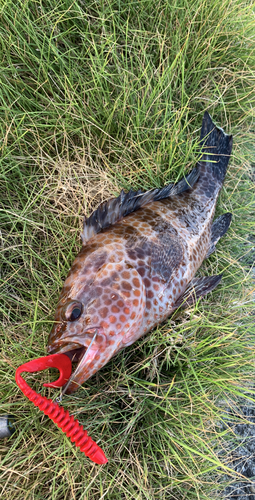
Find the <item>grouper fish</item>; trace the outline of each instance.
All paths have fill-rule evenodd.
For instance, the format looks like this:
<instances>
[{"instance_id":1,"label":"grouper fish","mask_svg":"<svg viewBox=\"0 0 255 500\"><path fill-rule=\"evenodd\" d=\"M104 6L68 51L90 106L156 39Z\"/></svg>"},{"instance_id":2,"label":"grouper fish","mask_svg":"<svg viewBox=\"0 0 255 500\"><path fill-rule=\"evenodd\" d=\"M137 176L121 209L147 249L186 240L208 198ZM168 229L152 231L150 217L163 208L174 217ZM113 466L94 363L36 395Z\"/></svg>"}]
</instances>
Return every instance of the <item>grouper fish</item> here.
<instances>
[{"instance_id":1,"label":"grouper fish","mask_svg":"<svg viewBox=\"0 0 255 500\"><path fill-rule=\"evenodd\" d=\"M47 353L65 353L78 364L62 392L70 394L106 364L118 351L132 344L154 327L168 318L171 313L182 305L190 306L216 287L221 279L221 275L196 278L195 274L203 262L214 250L217 242L228 230L231 220L231 213L226 213L213 221L217 199L223 184L232 148L232 138L214 124L208 112L204 113L200 138L201 156L196 167L185 177L176 184L172 184L145 192L132 190L127 193L121 192L119 196L101 204L84 222L82 234L82 248L75 259L66 279L57 304L53 328L49 336Z\"/></svg>"}]
</instances>

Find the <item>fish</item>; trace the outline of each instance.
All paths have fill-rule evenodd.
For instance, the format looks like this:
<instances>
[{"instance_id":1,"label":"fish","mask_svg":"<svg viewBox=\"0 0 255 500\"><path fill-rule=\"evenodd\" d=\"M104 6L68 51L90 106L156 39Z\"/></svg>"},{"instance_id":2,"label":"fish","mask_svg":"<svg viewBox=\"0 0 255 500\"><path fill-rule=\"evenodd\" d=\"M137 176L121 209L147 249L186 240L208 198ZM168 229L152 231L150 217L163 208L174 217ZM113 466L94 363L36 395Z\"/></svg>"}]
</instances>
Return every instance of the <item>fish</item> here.
<instances>
[{"instance_id":1,"label":"fish","mask_svg":"<svg viewBox=\"0 0 255 500\"><path fill-rule=\"evenodd\" d=\"M226 213L214 220L214 216L217 199L223 184L231 154L233 139L212 121L210 114L206 111L203 116L200 140L200 155L198 163L189 174L176 183L144 192L131 190L126 193L122 190L119 196L102 203L84 222L82 234L82 247L74 261L64 283L56 309L53 327L49 335L47 353L64 353L78 365L63 388L63 393L72 394L122 349L132 344L165 320L180 306L189 307L216 287L221 280L222 275L194 277L203 261L212 254L218 241L227 231L231 223L232 213Z\"/></svg>"}]
</instances>

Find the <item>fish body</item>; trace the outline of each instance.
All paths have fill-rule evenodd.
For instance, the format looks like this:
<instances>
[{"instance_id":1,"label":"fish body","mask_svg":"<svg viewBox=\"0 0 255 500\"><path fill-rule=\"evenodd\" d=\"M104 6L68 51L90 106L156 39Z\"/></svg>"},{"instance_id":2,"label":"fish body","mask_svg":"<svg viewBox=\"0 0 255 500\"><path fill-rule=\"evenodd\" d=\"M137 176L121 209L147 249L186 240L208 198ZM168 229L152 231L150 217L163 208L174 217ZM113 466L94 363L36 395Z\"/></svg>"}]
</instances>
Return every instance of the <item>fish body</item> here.
<instances>
[{"instance_id":1,"label":"fish body","mask_svg":"<svg viewBox=\"0 0 255 500\"><path fill-rule=\"evenodd\" d=\"M219 283L221 276L194 278L196 272L206 257L212 253L218 240L228 230L232 214L225 214L213 222L217 198L223 183L232 147L232 138L214 125L210 116L206 111L203 120L201 135L202 156L196 168L176 185L170 185L144 193L131 191L126 194L122 191L119 197L104 203L85 221L82 236L83 246L75 259L64 284L56 310L54 325L49 337L48 353L64 352L79 363L64 391L70 394L108 362L118 351L134 342L164 320L183 303L190 304L210 291Z\"/></svg>"}]
</instances>

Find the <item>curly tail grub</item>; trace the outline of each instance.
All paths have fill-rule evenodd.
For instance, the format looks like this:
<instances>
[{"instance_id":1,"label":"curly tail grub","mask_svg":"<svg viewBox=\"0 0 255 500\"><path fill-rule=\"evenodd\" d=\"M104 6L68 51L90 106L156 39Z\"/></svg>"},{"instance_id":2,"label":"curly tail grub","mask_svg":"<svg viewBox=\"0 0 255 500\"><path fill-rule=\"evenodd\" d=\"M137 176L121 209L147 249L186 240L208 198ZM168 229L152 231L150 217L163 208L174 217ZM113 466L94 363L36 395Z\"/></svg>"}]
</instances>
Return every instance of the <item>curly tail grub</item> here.
<instances>
[{"instance_id":1,"label":"curly tail grub","mask_svg":"<svg viewBox=\"0 0 255 500\"><path fill-rule=\"evenodd\" d=\"M103 464L108 462L102 449L88 436L87 432L79 422L65 410L52 400L38 394L33 389L32 390L21 376L22 371L31 372L40 371L46 368L53 367L58 368L60 372L60 377L56 382L44 385L52 387L58 387L63 385L69 377L71 373L71 362L67 356L63 354L53 354L53 355L33 360L20 366L16 371L15 379L17 384L30 401L48 416L75 444L82 452L94 462L98 464Z\"/></svg>"}]
</instances>

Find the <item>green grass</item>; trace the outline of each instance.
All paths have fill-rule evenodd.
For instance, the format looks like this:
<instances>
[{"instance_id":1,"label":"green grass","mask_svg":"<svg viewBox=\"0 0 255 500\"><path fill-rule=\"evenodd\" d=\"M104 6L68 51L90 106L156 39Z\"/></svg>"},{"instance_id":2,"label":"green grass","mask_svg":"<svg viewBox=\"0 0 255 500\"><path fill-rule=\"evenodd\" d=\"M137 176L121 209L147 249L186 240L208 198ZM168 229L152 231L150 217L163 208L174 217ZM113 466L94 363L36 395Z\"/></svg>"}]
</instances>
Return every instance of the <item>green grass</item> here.
<instances>
[{"instance_id":1,"label":"green grass","mask_svg":"<svg viewBox=\"0 0 255 500\"><path fill-rule=\"evenodd\" d=\"M229 469L228 451L234 436L225 424L229 409L237 407L239 398L254 400L254 326L251 272L251 239L254 234L254 185L250 179L251 160L254 155L255 52L254 37L254 2L226 1L124 1L6 0L0 4L1 80L0 91L1 161L0 165L1 235L1 412L15 414L17 431L11 439L0 442L1 458L0 479L2 499L105 500L182 500L222 498L221 490L229 479L237 479ZM176 314L150 334L122 352L74 395L64 398L63 405L75 415L106 452L110 462L104 467L94 465L79 452L60 431L21 394L14 381L15 369L23 362L44 355L56 305L63 281L80 246L79 234L84 212L88 215L99 202L119 193L120 189L158 187L178 179L195 164L202 117L206 108L217 123L234 136L234 148L226 181L218 202L217 214L232 211L233 221L227 236L217 245L217 252L204 262L199 272L206 275L224 273L220 286L194 308ZM57 391L41 390L43 381L55 375L45 372L28 379L44 394L56 397Z\"/></svg>"}]
</instances>

